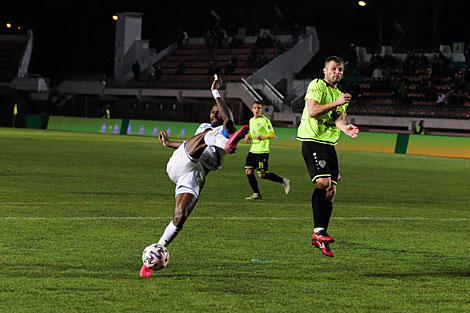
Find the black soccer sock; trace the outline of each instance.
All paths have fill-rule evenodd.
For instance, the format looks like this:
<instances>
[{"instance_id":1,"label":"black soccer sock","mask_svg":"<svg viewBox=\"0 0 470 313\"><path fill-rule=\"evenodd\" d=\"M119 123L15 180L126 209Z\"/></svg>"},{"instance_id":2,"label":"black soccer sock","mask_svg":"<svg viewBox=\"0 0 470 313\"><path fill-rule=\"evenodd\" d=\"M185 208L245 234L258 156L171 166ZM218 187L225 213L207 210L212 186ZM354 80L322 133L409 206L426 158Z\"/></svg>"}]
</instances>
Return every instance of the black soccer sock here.
<instances>
[{"instance_id":1,"label":"black soccer sock","mask_svg":"<svg viewBox=\"0 0 470 313\"><path fill-rule=\"evenodd\" d=\"M326 190L320 189L315 189L312 195L312 206L314 225L315 228L321 227L325 228L324 222L325 218L324 219L325 214L326 194L327 194Z\"/></svg>"},{"instance_id":2,"label":"black soccer sock","mask_svg":"<svg viewBox=\"0 0 470 313\"><path fill-rule=\"evenodd\" d=\"M280 183L282 184L283 182L283 178L280 177L274 173L268 172L269 173L265 173L265 175L261 178L265 179Z\"/></svg>"},{"instance_id":3,"label":"black soccer sock","mask_svg":"<svg viewBox=\"0 0 470 313\"><path fill-rule=\"evenodd\" d=\"M325 210L324 221L323 221L325 232L326 232L328 227L329 221L330 220L333 208L333 202L331 202L327 200L325 200Z\"/></svg>"},{"instance_id":4,"label":"black soccer sock","mask_svg":"<svg viewBox=\"0 0 470 313\"><path fill-rule=\"evenodd\" d=\"M257 180L254 174L250 174L248 175L247 176L248 180L251 187L254 193L256 193L260 194L260 192L258 186Z\"/></svg>"}]
</instances>

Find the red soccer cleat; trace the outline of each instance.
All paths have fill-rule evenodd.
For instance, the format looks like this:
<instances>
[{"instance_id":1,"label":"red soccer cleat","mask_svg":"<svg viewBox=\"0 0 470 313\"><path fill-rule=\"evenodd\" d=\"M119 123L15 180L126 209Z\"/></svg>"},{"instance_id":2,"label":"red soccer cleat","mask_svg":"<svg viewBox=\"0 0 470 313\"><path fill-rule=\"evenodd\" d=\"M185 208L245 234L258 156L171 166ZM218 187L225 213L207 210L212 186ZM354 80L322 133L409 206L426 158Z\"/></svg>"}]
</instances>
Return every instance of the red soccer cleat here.
<instances>
[{"instance_id":1,"label":"red soccer cleat","mask_svg":"<svg viewBox=\"0 0 470 313\"><path fill-rule=\"evenodd\" d=\"M150 277L152 274L152 270L147 268L145 265L142 265L140 272L140 277Z\"/></svg>"},{"instance_id":2,"label":"red soccer cleat","mask_svg":"<svg viewBox=\"0 0 470 313\"><path fill-rule=\"evenodd\" d=\"M334 253L331 250L329 246L329 243L327 242L312 241L312 245L313 245L321 250L322 253L326 256L330 257L334 257Z\"/></svg>"},{"instance_id":3,"label":"red soccer cleat","mask_svg":"<svg viewBox=\"0 0 470 313\"><path fill-rule=\"evenodd\" d=\"M225 146L224 150L229 154L231 154L235 153L236 148L240 140L243 139L248 132L249 130L249 125L245 125L242 127L237 131L233 134L231 134L228 141Z\"/></svg>"},{"instance_id":4,"label":"red soccer cleat","mask_svg":"<svg viewBox=\"0 0 470 313\"><path fill-rule=\"evenodd\" d=\"M333 237L329 236L324 230L320 230L322 231L312 233L312 244L314 244L313 241L326 242L332 243L335 241Z\"/></svg>"}]
</instances>

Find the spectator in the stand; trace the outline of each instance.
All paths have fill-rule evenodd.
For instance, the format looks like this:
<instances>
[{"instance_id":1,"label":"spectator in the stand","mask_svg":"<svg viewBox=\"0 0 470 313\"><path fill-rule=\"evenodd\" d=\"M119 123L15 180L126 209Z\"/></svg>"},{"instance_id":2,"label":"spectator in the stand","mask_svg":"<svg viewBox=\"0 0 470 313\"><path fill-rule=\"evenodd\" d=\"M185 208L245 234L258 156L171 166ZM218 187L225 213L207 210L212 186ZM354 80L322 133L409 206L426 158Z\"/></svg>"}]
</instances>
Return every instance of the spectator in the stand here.
<instances>
[{"instance_id":1,"label":"spectator in the stand","mask_svg":"<svg viewBox=\"0 0 470 313\"><path fill-rule=\"evenodd\" d=\"M459 71L460 72L455 73L452 80L452 88L457 91L463 90L465 87L465 81L463 73Z\"/></svg>"},{"instance_id":2,"label":"spectator in the stand","mask_svg":"<svg viewBox=\"0 0 470 313\"><path fill-rule=\"evenodd\" d=\"M301 29L297 23L295 21L291 28L291 33L293 44L296 44L298 42L300 34Z\"/></svg>"},{"instance_id":3,"label":"spectator in the stand","mask_svg":"<svg viewBox=\"0 0 470 313\"><path fill-rule=\"evenodd\" d=\"M253 56L254 60L257 60L258 54L258 49L255 47L251 50L250 55Z\"/></svg>"},{"instance_id":4,"label":"spectator in the stand","mask_svg":"<svg viewBox=\"0 0 470 313\"><path fill-rule=\"evenodd\" d=\"M180 62L178 66L178 68L176 72L175 73L175 74L180 75L185 73L186 68L186 64L184 62Z\"/></svg>"},{"instance_id":5,"label":"spectator in the stand","mask_svg":"<svg viewBox=\"0 0 470 313\"><path fill-rule=\"evenodd\" d=\"M239 48L243 43L243 41L238 34L235 34L231 39L229 44L229 48L234 49Z\"/></svg>"},{"instance_id":6,"label":"spectator in the stand","mask_svg":"<svg viewBox=\"0 0 470 313\"><path fill-rule=\"evenodd\" d=\"M404 73L410 75L414 74L416 69L418 65L419 59L416 55L414 51L408 51L408 52L403 63L403 69Z\"/></svg>"},{"instance_id":7,"label":"spectator in the stand","mask_svg":"<svg viewBox=\"0 0 470 313\"><path fill-rule=\"evenodd\" d=\"M264 52L260 52L258 55L257 61L254 67L258 68L263 66L269 62L269 59Z\"/></svg>"},{"instance_id":8,"label":"spectator in the stand","mask_svg":"<svg viewBox=\"0 0 470 313\"><path fill-rule=\"evenodd\" d=\"M385 69L389 69L395 67L398 63L398 59L393 56L392 54L387 54L383 56L382 63Z\"/></svg>"},{"instance_id":9,"label":"spectator in the stand","mask_svg":"<svg viewBox=\"0 0 470 313\"><path fill-rule=\"evenodd\" d=\"M455 91L451 89L448 93L447 98L447 102L449 106L455 106L459 103L457 95Z\"/></svg>"},{"instance_id":10,"label":"spectator in the stand","mask_svg":"<svg viewBox=\"0 0 470 313\"><path fill-rule=\"evenodd\" d=\"M158 64L155 70L155 81L158 82L161 80L163 73L163 71L160 64Z\"/></svg>"},{"instance_id":11,"label":"spectator in the stand","mask_svg":"<svg viewBox=\"0 0 470 313\"><path fill-rule=\"evenodd\" d=\"M227 44L228 36L226 30L221 28L222 27L218 26L217 27L215 31L215 39L216 47L219 48L223 48Z\"/></svg>"},{"instance_id":12,"label":"spectator in the stand","mask_svg":"<svg viewBox=\"0 0 470 313\"><path fill-rule=\"evenodd\" d=\"M346 90L351 94L352 98L353 99L354 99L360 103L361 103L362 98L361 89L358 83L356 82L352 82L347 88Z\"/></svg>"},{"instance_id":13,"label":"spectator in the stand","mask_svg":"<svg viewBox=\"0 0 470 313\"><path fill-rule=\"evenodd\" d=\"M279 40L276 40L275 43L275 47L274 45L275 50L274 50L276 55L281 55L286 50L283 43Z\"/></svg>"},{"instance_id":14,"label":"spectator in the stand","mask_svg":"<svg viewBox=\"0 0 470 313\"><path fill-rule=\"evenodd\" d=\"M225 75L229 75L233 74L235 70L235 66L232 62L232 60L229 60L229 61L226 66L225 69Z\"/></svg>"},{"instance_id":15,"label":"spectator in the stand","mask_svg":"<svg viewBox=\"0 0 470 313\"><path fill-rule=\"evenodd\" d=\"M469 85L470 83L470 66L469 68L468 66L464 68L463 73L464 81L466 85ZM469 89L470 89L470 88L466 88Z\"/></svg>"},{"instance_id":16,"label":"spectator in the stand","mask_svg":"<svg viewBox=\"0 0 470 313\"><path fill-rule=\"evenodd\" d=\"M439 91L438 94L436 104L439 104L443 105L447 104L447 99L445 93L443 91Z\"/></svg>"},{"instance_id":17,"label":"spectator in the stand","mask_svg":"<svg viewBox=\"0 0 470 313\"><path fill-rule=\"evenodd\" d=\"M189 41L188 33L185 31L180 27L178 30L177 41L177 46L180 47L181 47L187 44L188 39Z\"/></svg>"},{"instance_id":18,"label":"spectator in the stand","mask_svg":"<svg viewBox=\"0 0 470 313\"><path fill-rule=\"evenodd\" d=\"M347 53L344 59L345 59L346 63L345 66L347 66L347 72L353 74L353 75L357 74L358 68L358 60L355 45L352 43L351 43Z\"/></svg>"},{"instance_id":19,"label":"spectator in the stand","mask_svg":"<svg viewBox=\"0 0 470 313\"><path fill-rule=\"evenodd\" d=\"M464 53L466 66L470 66L470 46L469 44L465 44L466 47Z\"/></svg>"},{"instance_id":20,"label":"spectator in the stand","mask_svg":"<svg viewBox=\"0 0 470 313\"><path fill-rule=\"evenodd\" d=\"M383 85L383 81L384 79L382 70L380 66L379 66L373 70L371 77L372 82L371 87L372 88L376 90L381 90Z\"/></svg>"},{"instance_id":21,"label":"spectator in the stand","mask_svg":"<svg viewBox=\"0 0 470 313\"><path fill-rule=\"evenodd\" d=\"M237 56L233 56L231 60L230 60L233 65L236 66L238 65L239 59L238 60Z\"/></svg>"},{"instance_id":22,"label":"spectator in the stand","mask_svg":"<svg viewBox=\"0 0 470 313\"><path fill-rule=\"evenodd\" d=\"M437 86L432 83L432 81L429 81L427 88L424 95L426 101L430 101L435 102L437 99Z\"/></svg>"},{"instance_id":23,"label":"spectator in the stand","mask_svg":"<svg viewBox=\"0 0 470 313\"><path fill-rule=\"evenodd\" d=\"M250 54L246 60L245 65L245 67L250 67L250 68L255 66L258 61L258 51L256 47L251 50Z\"/></svg>"},{"instance_id":24,"label":"spectator in the stand","mask_svg":"<svg viewBox=\"0 0 470 313\"><path fill-rule=\"evenodd\" d=\"M430 64L429 60L426 56L426 55L422 53L419 58L419 63L418 67L421 69L425 69L429 68Z\"/></svg>"},{"instance_id":25,"label":"spectator in the stand","mask_svg":"<svg viewBox=\"0 0 470 313\"><path fill-rule=\"evenodd\" d=\"M376 52L371 58L370 62L370 66L373 70L374 69L382 65L382 58L379 53L378 55Z\"/></svg>"},{"instance_id":26,"label":"spectator in the stand","mask_svg":"<svg viewBox=\"0 0 470 313\"><path fill-rule=\"evenodd\" d=\"M256 40L255 46L258 48L268 48L273 46L274 40L270 33L269 34L269 30L264 30L261 35L257 37L257 42Z\"/></svg>"},{"instance_id":27,"label":"spectator in the stand","mask_svg":"<svg viewBox=\"0 0 470 313\"><path fill-rule=\"evenodd\" d=\"M137 80L138 80L140 76L141 70L140 64L138 60L135 60L137 61L133 64L132 69L134 75L134 79Z\"/></svg>"},{"instance_id":28,"label":"spectator in the stand","mask_svg":"<svg viewBox=\"0 0 470 313\"><path fill-rule=\"evenodd\" d=\"M396 76L392 76L390 83L390 91L392 92L392 96L393 96L396 103L398 102L398 95L400 87L400 79Z\"/></svg>"},{"instance_id":29,"label":"spectator in the stand","mask_svg":"<svg viewBox=\"0 0 470 313\"><path fill-rule=\"evenodd\" d=\"M404 104L408 104L408 92L409 90L406 82L404 81L402 81L398 92L398 104L402 105Z\"/></svg>"},{"instance_id":30,"label":"spectator in the stand","mask_svg":"<svg viewBox=\"0 0 470 313\"><path fill-rule=\"evenodd\" d=\"M156 71L153 65L151 64L150 64L147 71L148 75L148 81L150 85L154 85L153 84L155 81L155 77Z\"/></svg>"},{"instance_id":31,"label":"spectator in the stand","mask_svg":"<svg viewBox=\"0 0 470 313\"><path fill-rule=\"evenodd\" d=\"M369 76L370 72L369 65L365 62L360 62L358 66L358 72L360 76Z\"/></svg>"},{"instance_id":32,"label":"spectator in the stand","mask_svg":"<svg viewBox=\"0 0 470 313\"><path fill-rule=\"evenodd\" d=\"M220 73L220 69L217 63L218 62L213 61L209 61L208 74L212 76L215 74L219 74Z\"/></svg>"},{"instance_id":33,"label":"spectator in the stand","mask_svg":"<svg viewBox=\"0 0 470 313\"><path fill-rule=\"evenodd\" d=\"M205 45L208 52L209 58L210 60L214 60L215 58L215 48L214 43L212 37L212 33L208 30L207 30L204 36Z\"/></svg>"}]
</instances>

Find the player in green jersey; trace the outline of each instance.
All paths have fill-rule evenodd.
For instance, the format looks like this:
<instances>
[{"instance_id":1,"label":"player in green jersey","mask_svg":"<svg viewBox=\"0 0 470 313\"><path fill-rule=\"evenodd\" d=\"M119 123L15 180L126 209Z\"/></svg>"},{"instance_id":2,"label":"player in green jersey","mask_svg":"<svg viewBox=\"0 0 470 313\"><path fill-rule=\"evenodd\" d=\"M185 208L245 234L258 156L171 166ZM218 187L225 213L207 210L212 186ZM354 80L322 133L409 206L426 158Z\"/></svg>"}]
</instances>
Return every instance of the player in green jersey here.
<instances>
[{"instance_id":1,"label":"player in green jersey","mask_svg":"<svg viewBox=\"0 0 470 313\"><path fill-rule=\"evenodd\" d=\"M355 126L347 123L345 118L347 106L351 99L351 95L347 93L342 93L337 87L343 76L344 62L340 57L331 56L326 59L323 71L324 79L315 79L309 84L305 98L306 102L296 138L302 142L302 154L312 180L316 185L311 200L314 224L314 231L312 235L312 244L321 250L323 254L330 257L335 256L328 245L334 242L334 238L328 235L327 230L333 207L333 203L336 192L336 186L339 174L338 162L335 147L338 141L341 131L352 138L356 138L360 130Z\"/></svg>"},{"instance_id":2,"label":"player in green jersey","mask_svg":"<svg viewBox=\"0 0 470 313\"><path fill-rule=\"evenodd\" d=\"M270 180L282 184L287 195L290 190L290 180L279 176L274 173L268 171L268 163L270 150L269 147L269 141L275 138L275 132L269 119L262 115L262 103L255 101L252 106L253 118L251 118L249 123L250 131L245 137L245 143L251 143L251 147L246 159L245 170L249 183L253 191L252 195L246 198L248 200L261 200L262 198L254 172L255 170L260 178Z\"/></svg>"}]
</instances>

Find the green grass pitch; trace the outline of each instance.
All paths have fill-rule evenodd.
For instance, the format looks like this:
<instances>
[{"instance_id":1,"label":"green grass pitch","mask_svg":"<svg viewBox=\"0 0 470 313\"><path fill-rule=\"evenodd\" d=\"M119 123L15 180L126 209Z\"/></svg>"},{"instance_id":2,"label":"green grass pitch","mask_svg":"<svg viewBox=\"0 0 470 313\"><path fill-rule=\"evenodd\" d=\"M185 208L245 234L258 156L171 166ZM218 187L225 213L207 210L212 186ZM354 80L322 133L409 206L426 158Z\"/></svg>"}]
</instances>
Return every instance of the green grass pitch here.
<instances>
[{"instance_id":1,"label":"green grass pitch","mask_svg":"<svg viewBox=\"0 0 470 313\"><path fill-rule=\"evenodd\" d=\"M258 202L243 200L251 193L244 172L244 161L249 146L241 143L238 153L226 156L222 171L210 173L198 204L180 234L169 247L170 261L166 268L145 279L139 277L142 250L147 245L157 241L171 218L174 204L174 186L164 170L173 149L163 147L153 138L0 128L0 312L470 312L470 205L469 194L470 160L344 151L338 151L342 180L339 185L329 232L337 239L332 248L337 257L327 258L311 245L310 236L313 226L310 202L313 185L309 179L299 148L272 146L269 170L291 179L291 193L285 196L281 185L259 180L264 199Z\"/></svg>"}]
</instances>

